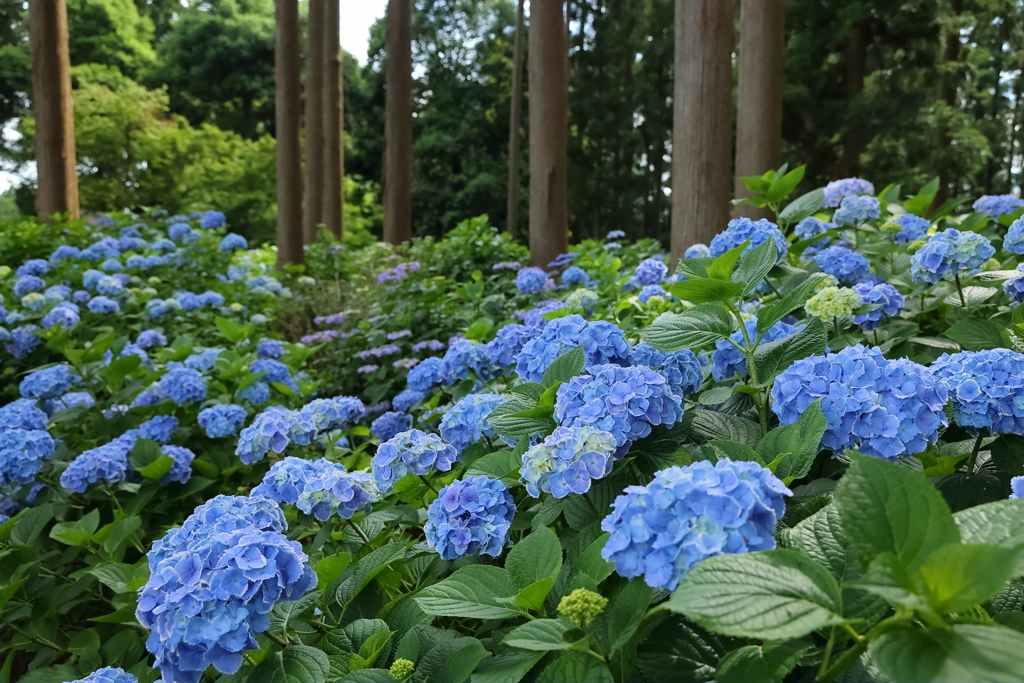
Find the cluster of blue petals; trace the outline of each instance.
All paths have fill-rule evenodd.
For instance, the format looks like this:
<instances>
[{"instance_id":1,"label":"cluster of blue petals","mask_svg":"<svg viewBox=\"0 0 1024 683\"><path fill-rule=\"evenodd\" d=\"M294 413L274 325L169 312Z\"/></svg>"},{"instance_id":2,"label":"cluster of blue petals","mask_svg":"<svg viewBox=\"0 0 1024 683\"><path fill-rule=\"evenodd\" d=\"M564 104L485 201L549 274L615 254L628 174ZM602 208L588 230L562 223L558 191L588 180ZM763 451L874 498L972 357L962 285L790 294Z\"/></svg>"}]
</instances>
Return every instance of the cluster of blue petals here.
<instances>
[{"instance_id":1,"label":"cluster of blue petals","mask_svg":"<svg viewBox=\"0 0 1024 683\"><path fill-rule=\"evenodd\" d=\"M853 316L853 323L865 331L869 331L879 328L886 317L893 317L899 314L905 303L904 298L895 287L887 283L873 284L869 282L863 282L853 286L852 290L860 296L863 304L868 305L877 305L876 308L866 313Z\"/></svg>"},{"instance_id":2,"label":"cluster of blue petals","mask_svg":"<svg viewBox=\"0 0 1024 683\"><path fill-rule=\"evenodd\" d=\"M840 206L842 200L847 196L863 194L873 195L875 191L873 184L869 181L854 177L850 178L841 179L829 182L824 189L824 207L828 208L832 208Z\"/></svg>"},{"instance_id":3,"label":"cluster of blue petals","mask_svg":"<svg viewBox=\"0 0 1024 683\"><path fill-rule=\"evenodd\" d=\"M932 363L931 367L935 375L947 388L953 404L954 421L974 434L983 428L990 434L1024 434L1024 354L1003 348L978 351L965 351L954 354L945 354Z\"/></svg>"},{"instance_id":4,"label":"cluster of blue petals","mask_svg":"<svg viewBox=\"0 0 1024 683\"><path fill-rule=\"evenodd\" d=\"M612 323L605 321L589 322L580 315L573 314L550 321L540 334L525 344L517 360L516 372L525 382L540 382L544 372L560 355L583 343L587 366L610 364L627 365L632 355L632 350L621 329Z\"/></svg>"},{"instance_id":5,"label":"cluster of blue petals","mask_svg":"<svg viewBox=\"0 0 1024 683\"><path fill-rule=\"evenodd\" d=\"M1003 195L984 195L975 201L972 206L974 211L987 213L994 220L1003 215L1013 213L1024 206L1024 200L1011 194L1005 194Z\"/></svg>"},{"instance_id":6,"label":"cluster of blue petals","mask_svg":"<svg viewBox=\"0 0 1024 683\"><path fill-rule=\"evenodd\" d=\"M871 265L867 258L858 252L838 246L826 248L814 254L812 258L818 264L822 271L836 278L841 285L852 285L863 281L868 278Z\"/></svg>"},{"instance_id":7,"label":"cluster of blue petals","mask_svg":"<svg viewBox=\"0 0 1024 683\"><path fill-rule=\"evenodd\" d=\"M486 419L490 413L506 402L506 398L496 394L483 393L468 395L459 400L442 418L439 429L442 438L453 446L460 453L468 446L486 436L491 437L496 435Z\"/></svg>"},{"instance_id":8,"label":"cluster of blue petals","mask_svg":"<svg viewBox=\"0 0 1024 683\"><path fill-rule=\"evenodd\" d=\"M521 293L534 293L540 291L547 284L548 277L545 271L536 267L526 267L519 270L516 277L516 286Z\"/></svg>"},{"instance_id":9,"label":"cluster of blue petals","mask_svg":"<svg viewBox=\"0 0 1024 683\"><path fill-rule=\"evenodd\" d=\"M261 483L252 490L252 496L268 498L278 503L296 505L298 509L322 522L335 513L345 519L350 519L356 512L363 511L369 512L373 501L378 497L377 488L369 474L361 472L349 472L340 464L323 459L312 461L294 457L287 457L272 466Z\"/></svg>"},{"instance_id":10,"label":"cluster of blue petals","mask_svg":"<svg viewBox=\"0 0 1024 683\"><path fill-rule=\"evenodd\" d=\"M523 455L520 476L531 496L539 498L542 492L551 493L554 498L564 498L570 493L584 494L589 491L592 481L603 478L611 472L617 445L612 435L589 426L579 428L559 426L539 444L532 446Z\"/></svg>"},{"instance_id":11,"label":"cluster of blue petals","mask_svg":"<svg viewBox=\"0 0 1024 683\"><path fill-rule=\"evenodd\" d=\"M711 371L715 380L723 381L738 375L742 377L747 375L746 355L733 344L726 340L722 339L716 342L715 350L711 354ZM793 325L780 321L767 330L759 343L767 343L780 340L797 333L803 328L802 324ZM758 336L756 320L748 320L744 323L748 337L752 343L756 340ZM742 331L737 331L730 335L730 339L741 347L746 349L746 343Z\"/></svg>"},{"instance_id":12,"label":"cluster of blue petals","mask_svg":"<svg viewBox=\"0 0 1024 683\"><path fill-rule=\"evenodd\" d=\"M430 505L424 531L428 545L444 559L453 560L469 555L486 555L498 557L507 543L508 534L517 508L505 484L481 475L467 477L463 480L456 480L439 490L439 497Z\"/></svg>"},{"instance_id":13,"label":"cluster of blue petals","mask_svg":"<svg viewBox=\"0 0 1024 683\"><path fill-rule=\"evenodd\" d=\"M451 470L453 463L459 459L459 452L435 434L428 434L420 430L413 429L398 434L380 445L371 462L373 474L379 490L384 493L391 491L395 482L408 474L427 475L436 470L444 472Z\"/></svg>"},{"instance_id":14,"label":"cluster of blue petals","mask_svg":"<svg viewBox=\"0 0 1024 683\"><path fill-rule=\"evenodd\" d=\"M873 196L863 195L843 197L840 206L833 215L833 222L839 226L851 226L867 220L879 218L881 209L879 200Z\"/></svg>"},{"instance_id":15,"label":"cluster of blue petals","mask_svg":"<svg viewBox=\"0 0 1024 683\"><path fill-rule=\"evenodd\" d=\"M986 237L973 232L962 232L952 227L931 236L926 244L914 253L911 260L911 274L914 281L934 284L948 275L955 275L978 267L995 254L995 249Z\"/></svg>"},{"instance_id":16,"label":"cluster of blue petals","mask_svg":"<svg viewBox=\"0 0 1024 683\"><path fill-rule=\"evenodd\" d=\"M634 348L632 360L633 364L639 366L647 366L659 372L668 382L670 388L676 395L683 397L699 390L703 382L703 369L696 355L688 349L684 349L674 352L663 352L644 342Z\"/></svg>"},{"instance_id":17,"label":"cluster of blue petals","mask_svg":"<svg viewBox=\"0 0 1024 683\"><path fill-rule=\"evenodd\" d=\"M750 244L744 251L744 253L770 239L774 239L777 248L778 260L782 259L788 250L789 244L785 237L775 224L765 219L760 219L756 221L744 217L730 220L727 229L714 237L710 244L710 256L717 257L741 245L749 240Z\"/></svg>"},{"instance_id":18,"label":"cluster of blue petals","mask_svg":"<svg viewBox=\"0 0 1024 683\"><path fill-rule=\"evenodd\" d=\"M911 214L905 214L893 220L893 222L901 226L901 229L894 234L893 238L896 243L904 244L916 241L926 237L930 224L927 219Z\"/></svg>"},{"instance_id":19,"label":"cluster of blue petals","mask_svg":"<svg viewBox=\"0 0 1024 683\"><path fill-rule=\"evenodd\" d=\"M198 415L198 425L204 429L207 436L211 438L220 438L237 435L247 417L247 411L241 406L234 404L217 404L201 411Z\"/></svg>"},{"instance_id":20,"label":"cluster of blue petals","mask_svg":"<svg viewBox=\"0 0 1024 683\"><path fill-rule=\"evenodd\" d=\"M19 383L19 390L22 397L36 399L56 398L66 393L82 378L65 365L56 365L30 373Z\"/></svg>"}]
</instances>

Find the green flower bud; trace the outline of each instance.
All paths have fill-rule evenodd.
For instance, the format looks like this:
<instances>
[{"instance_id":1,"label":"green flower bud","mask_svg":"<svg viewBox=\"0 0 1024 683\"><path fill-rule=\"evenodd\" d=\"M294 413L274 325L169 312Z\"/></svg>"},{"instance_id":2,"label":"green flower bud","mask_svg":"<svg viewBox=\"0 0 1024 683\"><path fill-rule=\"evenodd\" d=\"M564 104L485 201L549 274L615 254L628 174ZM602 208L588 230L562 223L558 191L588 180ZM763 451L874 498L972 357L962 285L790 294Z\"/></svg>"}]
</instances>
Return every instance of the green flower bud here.
<instances>
[{"instance_id":1,"label":"green flower bud","mask_svg":"<svg viewBox=\"0 0 1024 683\"><path fill-rule=\"evenodd\" d=\"M557 608L558 612L568 618L581 627L587 626L601 613L608 603L607 598L587 589L580 588L574 590L568 595L562 598Z\"/></svg>"},{"instance_id":2,"label":"green flower bud","mask_svg":"<svg viewBox=\"0 0 1024 683\"><path fill-rule=\"evenodd\" d=\"M850 288L828 287L821 290L807 301L805 305L806 312L810 315L824 319L830 319L836 317L852 315L854 310L863 304L860 296Z\"/></svg>"},{"instance_id":3,"label":"green flower bud","mask_svg":"<svg viewBox=\"0 0 1024 683\"><path fill-rule=\"evenodd\" d=\"M407 659L401 658L397 658L389 669L390 675L397 681L401 681L409 677L413 674L415 666L413 662Z\"/></svg>"},{"instance_id":4,"label":"green flower bud","mask_svg":"<svg viewBox=\"0 0 1024 683\"><path fill-rule=\"evenodd\" d=\"M900 224L893 221L887 221L880 226L880 229L885 232L894 233L898 232L903 228Z\"/></svg>"}]
</instances>

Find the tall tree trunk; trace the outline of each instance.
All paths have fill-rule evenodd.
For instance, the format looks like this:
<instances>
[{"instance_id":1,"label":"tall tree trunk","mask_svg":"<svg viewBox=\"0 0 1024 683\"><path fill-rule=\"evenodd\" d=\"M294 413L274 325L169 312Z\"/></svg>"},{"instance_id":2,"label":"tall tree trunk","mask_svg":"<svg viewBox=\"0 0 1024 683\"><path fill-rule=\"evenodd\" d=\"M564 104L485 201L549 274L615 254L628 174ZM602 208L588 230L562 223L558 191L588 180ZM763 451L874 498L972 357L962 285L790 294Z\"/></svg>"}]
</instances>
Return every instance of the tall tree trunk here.
<instances>
[{"instance_id":1,"label":"tall tree trunk","mask_svg":"<svg viewBox=\"0 0 1024 683\"><path fill-rule=\"evenodd\" d=\"M732 183L731 170L732 75L731 58L734 43L733 2L718 0L675 0L675 57L673 107L671 254L674 261L678 260L688 246L700 242L706 243L726 226L729 219Z\"/></svg>"},{"instance_id":2,"label":"tall tree trunk","mask_svg":"<svg viewBox=\"0 0 1024 683\"><path fill-rule=\"evenodd\" d=\"M309 0L307 33L308 43L306 59L305 108L305 122L306 148L304 173L305 185L305 196L303 220L303 244L312 243L320 226L325 222L323 213L324 191L324 123L323 90L325 65L324 55L325 43L325 4L331 0Z\"/></svg>"},{"instance_id":3,"label":"tall tree trunk","mask_svg":"<svg viewBox=\"0 0 1024 683\"><path fill-rule=\"evenodd\" d=\"M339 28L339 0L326 0L324 21L323 76L323 95L322 99L324 130L323 220L327 228L339 238L343 232L343 151L342 118L341 59Z\"/></svg>"},{"instance_id":4,"label":"tall tree trunk","mask_svg":"<svg viewBox=\"0 0 1024 683\"><path fill-rule=\"evenodd\" d=\"M745 176L761 175L780 166L782 141L783 72L785 56L785 0L741 0L736 147L735 168L736 177L734 193L736 197L748 197L752 194L738 178ZM770 210L739 203L736 207L736 215L755 219L770 217Z\"/></svg>"},{"instance_id":5,"label":"tall tree trunk","mask_svg":"<svg viewBox=\"0 0 1024 683\"><path fill-rule=\"evenodd\" d=\"M514 237L518 231L519 199L520 201L519 154L522 92L522 66L525 23L524 16L524 0L519 0L514 41L512 83L509 130L506 231Z\"/></svg>"},{"instance_id":6,"label":"tall tree trunk","mask_svg":"<svg viewBox=\"0 0 1024 683\"><path fill-rule=\"evenodd\" d=\"M301 123L299 33L298 8L297 0L276 0L275 95L277 170L277 193L278 215L277 230L278 264L303 263L302 196L302 177L300 131Z\"/></svg>"},{"instance_id":7,"label":"tall tree trunk","mask_svg":"<svg viewBox=\"0 0 1024 683\"><path fill-rule=\"evenodd\" d=\"M863 91L867 68L867 51L869 39L869 25L867 19L856 22L846 47L847 97L848 106ZM855 117L854 121L850 123L843 140L843 152L836 166L837 175L841 177L857 176L860 172L860 158L864 145L864 130Z\"/></svg>"},{"instance_id":8,"label":"tall tree trunk","mask_svg":"<svg viewBox=\"0 0 1024 683\"><path fill-rule=\"evenodd\" d=\"M384 242L398 244L411 238L412 73L411 50L411 0L388 0L386 21L386 51L385 146L383 202L384 222Z\"/></svg>"},{"instance_id":9,"label":"tall tree trunk","mask_svg":"<svg viewBox=\"0 0 1024 683\"><path fill-rule=\"evenodd\" d=\"M73 107L70 74L67 12L65 0L31 0L29 10L33 92L33 112L36 122L35 146L37 166L37 187L36 210L40 218L47 219L55 213L67 213L73 218L79 217L79 203L74 130Z\"/></svg>"},{"instance_id":10,"label":"tall tree trunk","mask_svg":"<svg viewBox=\"0 0 1024 683\"><path fill-rule=\"evenodd\" d=\"M528 59L529 82L530 174L529 244L532 265L543 267L568 249L567 206L567 124L568 104L567 89L566 30L562 0L531 0Z\"/></svg>"},{"instance_id":11,"label":"tall tree trunk","mask_svg":"<svg viewBox=\"0 0 1024 683\"><path fill-rule=\"evenodd\" d=\"M959 70L953 70L952 65L959 61L960 41L958 27L954 27L946 34L943 57L947 70L941 80L941 97L946 106L952 108L957 108L957 95L960 81ZM950 159L952 152L952 139L947 128L943 126L940 135L940 162L938 170L940 178L940 185L932 205L932 209L939 207L949 199L954 179L955 169ZM950 0L950 11L953 17L958 17L963 11L963 0Z\"/></svg>"}]
</instances>

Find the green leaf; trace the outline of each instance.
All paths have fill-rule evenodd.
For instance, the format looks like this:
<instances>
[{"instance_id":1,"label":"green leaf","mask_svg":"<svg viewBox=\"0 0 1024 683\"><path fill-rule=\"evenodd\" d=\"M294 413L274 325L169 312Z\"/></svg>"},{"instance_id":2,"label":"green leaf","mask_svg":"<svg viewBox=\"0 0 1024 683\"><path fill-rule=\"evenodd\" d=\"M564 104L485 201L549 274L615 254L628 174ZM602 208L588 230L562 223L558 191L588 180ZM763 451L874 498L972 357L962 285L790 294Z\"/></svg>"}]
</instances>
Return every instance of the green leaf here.
<instances>
[{"instance_id":1,"label":"green leaf","mask_svg":"<svg viewBox=\"0 0 1024 683\"><path fill-rule=\"evenodd\" d=\"M853 454L851 465L836 487L834 499L845 533L864 568L875 556L888 551L895 553L899 561L910 570L915 570L940 546L961 541L959 533L948 507L937 490L923 477L912 471L881 459Z\"/></svg>"},{"instance_id":2,"label":"green leaf","mask_svg":"<svg viewBox=\"0 0 1024 683\"><path fill-rule=\"evenodd\" d=\"M944 546L934 551L921 566L919 572L933 609L941 613L961 612L983 603L995 594L1012 578L1020 553L1016 550L989 545L956 543Z\"/></svg>"},{"instance_id":3,"label":"green leaf","mask_svg":"<svg viewBox=\"0 0 1024 683\"><path fill-rule=\"evenodd\" d=\"M1019 476L1024 475L1024 436L1004 434L997 437L988 447L991 453L991 460L997 469L1012 476ZM1016 310L1023 308L1019 306Z\"/></svg>"},{"instance_id":4,"label":"green leaf","mask_svg":"<svg viewBox=\"0 0 1024 683\"><path fill-rule=\"evenodd\" d=\"M511 393L522 395L536 402L539 401L546 388L542 384L536 383L525 383L508 388Z\"/></svg>"},{"instance_id":5,"label":"green leaf","mask_svg":"<svg viewBox=\"0 0 1024 683\"><path fill-rule=\"evenodd\" d=\"M535 434L543 434L552 431L556 425L550 417L545 418L529 417L512 417L537 406L527 397L519 397L508 401L497 408L488 415L486 419L488 423L498 434L507 438L520 439L527 438Z\"/></svg>"},{"instance_id":6,"label":"green leaf","mask_svg":"<svg viewBox=\"0 0 1024 683\"><path fill-rule=\"evenodd\" d=\"M972 507L955 513L954 518L958 526L964 544L986 544L1016 551L1024 550L1024 499L1006 499ZM1018 576L1024 576L1024 558L1018 560L1014 574Z\"/></svg>"},{"instance_id":7,"label":"green leaf","mask_svg":"<svg viewBox=\"0 0 1024 683\"><path fill-rule=\"evenodd\" d=\"M160 459L162 455L160 445L151 440L143 438L138 438L129 454L129 463L133 469L139 472Z\"/></svg>"},{"instance_id":8,"label":"green leaf","mask_svg":"<svg viewBox=\"0 0 1024 683\"><path fill-rule=\"evenodd\" d=\"M174 464L174 460L169 455L161 454L156 460L137 471L144 477L151 480L159 480L168 473Z\"/></svg>"},{"instance_id":9,"label":"green leaf","mask_svg":"<svg viewBox=\"0 0 1024 683\"><path fill-rule=\"evenodd\" d=\"M68 545L83 546L88 544L99 525L100 515L98 509L94 509L76 522L59 522L51 528L49 536L53 539Z\"/></svg>"},{"instance_id":10,"label":"green leaf","mask_svg":"<svg viewBox=\"0 0 1024 683\"><path fill-rule=\"evenodd\" d=\"M713 345L717 341L728 336L733 332L734 321L726 309L716 305L705 304L696 306L680 314L669 314L659 318L640 331L641 338L659 350L667 352L674 352L685 348L694 350Z\"/></svg>"},{"instance_id":11,"label":"green leaf","mask_svg":"<svg viewBox=\"0 0 1024 683\"><path fill-rule=\"evenodd\" d=\"M112 524L106 537L102 542L103 550L109 554L116 552L141 525L141 518L137 516L130 516L116 521Z\"/></svg>"},{"instance_id":12,"label":"green leaf","mask_svg":"<svg viewBox=\"0 0 1024 683\"><path fill-rule=\"evenodd\" d=\"M652 589L643 581L639 579L634 579L624 584L620 590L613 594L600 618L607 623L607 629L609 649L614 651L626 646L638 629L645 615L653 593Z\"/></svg>"},{"instance_id":13,"label":"green leaf","mask_svg":"<svg viewBox=\"0 0 1024 683\"><path fill-rule=\"evenodd\" d=\"M718 661L739 641L707 631L679 615L673 615L668 619L662 621L655 626L649 636L640 643L637 653L638 667L649 681L714 681Z\"/></svg>"},{"instance_id":14,"label":"green leaf","mask_svg":"<svg viewBox=\"0 0 1024 683\"><path fill-rule=\"evenodd\" d=\"M540 527L513 546L509 553L505 563L508 578L517 593L517 603L535 611L540 610L562 567L562 550L561 545L555 533L546 527Z\"/></svg>"},{"instance_id":15,"label":"green leaf","mask_svg":"<svg viewBox=\"0 0 1024 683\"><path fill-rule=\"evenodd\" d=\"M676 274L682 275L689 279L698 279L708 277L707 270L716 259L713 257L699 257L701 258L681 259L677 262L676 269Z\"/></svg>"},{"instance_id":16,"label":"green leaf","mask_svg":"<svg viewBox=\"0 0 1024 683\"><path fill-rule=\"evenodd\" d=\"M395 679L390 674L388 669L367 668L349 672L339 679L337 683L395 683Z\"/></svg>"},{"instance_id":17,"label":"green leaf","mask_svg":"<svg viewBox=\"0 0 1024 683\"><path fill-rule=\"evenodd\" d=\"M503 641L508 646L534 651L562 650L568 648L586 635L567 619L537 619L521 625L510 631Z\"/></svg>"},{"instance_id":18,"label":"green leaf","mask_svg":"<svg viewBox=\"0 0 1024 683\"><path fill-rule=\"evenodd\" d=\"M936 194L939 188L939 179L937 175L932 181L923 186L916 196L904 200L903 205L906 212L920 216L924 216L933 201Z\"/></svg>"},{"instance_id":19,"label":"green leaf","mask_svg":"<svg viewBox=\"0 0 1024 683\"><path fill-rule=\"evenodd\" d=\"M584 346L582 344L558 356L545 371L541 382L542 386L546 388L569 381L572 377L578 376L582 372L585 365L586 357Z\"/></svg>"},{"instance_id":20,"label":"green leaf","mask_svg":"<svg viewBox=\"0 0 1024 683\"><path fill-rule=\"evenodd\" d=\"M406 551L406 546L402 543L393 542L376 549L358 561L348 577L339 584L335 593L335 599L342 607L347 607L360 591L364 588L388 565L404 558Z\"/></svg>"},{"instance_id":21,"label":"green leaf","mask_svg":"<svg viewBox=\"0 0 1024 683\"><path fill-rule=\"evenodd\" d=\"M946 297L943 302L949 305L958 307L966 305L967 308L974 308L983 303L992 297L999 293L999 289L991 287L971 286L967 286L962 288L965 303L961 303L960 292L954 292Z\"/></svg>"},{"instance_id":22,"label":"green leaf","mask_svg":"<svg viewBox=\"0 0 1024 683\"><path fill-rule=\"evenodd\" d=\"M975 351L1005 347L1007 344L1004 338L1002 326L988 319L971 318L956 323L946 331L944 336L958 343L966 350Z\"/></svg>"},{"instance_id":23,"label":"green leaf","mask_svg":"<svg viewBox=\"0 0 1024 683\"><path fill-rule=\"evenodd\" d=\"M807 475L820 449L821 439L827 427L827 422L820 405L820 400L816 400L803 412L795 423L777 428L768 432L758 445L757 451L763 462L772 462L780 455L787 454L775 469L775 475L781 479L791 481L802 478Z\"/></svg>"},{"instance_id":24,"label":"green leaf","mask_svg":"<svg viewBox=\"0 0 1024 683\"><path fill-rule=\"evenodd\" d=\"M799 197L782 209L779 215L779 224L789 224L796 223L816 213L822 206L824 202L824 192L822 188L818 188L807 193Z\"/></svg>"},{"instance_id":25,"label":"green leaf","mask_svg":"<svg viewBox=\"0 0 1024 683\"><path fill-rule=\"evenodd\" d=\"M25 577L4 586L0 588L0 614L2 614L3 609L12 596L13 597L21 586L29 579Z\"/></svg>"},{"instance_id":26,"label":"green leaf","mask_svg":"<svg viewBox=\"0 0 1024 683\"><path fill-rule=\"evenodd\" d=\"M45 503L36 507L24 510L18 514L10 537L11 545L31 545L53 517L53 506L49 503Z\"/></svg>"},{"instance_id":27,"label":"green leaf","mask_svg":"<svg viewBox=\"0 0 1024 683\"><path fill-rule=\"evenodd\" d=\"M760 645L745 646L731 652L721 659L715 678L716 683L773 683L783 680L796 666L801 656L814 645L807 638L780 642L773 641Z\"/></svg>"},{"instance_id":28,"label":"green leaf","mask_svg":"<svg viewBox=\"0 0 1024 683\"><path fill-rule=\"evenodd\" d=\"M219 332L229 341L233 343L237 343L249 337L255 326L245 325L241 325L223 317L218 316L213 320Z\"/></svg>"},{"instance_id":29,"label":"green leaf","mask_svg":"<svg viewBox=\"0 0 1024 683\"><path fill-rule=\"evenodd\" d=\"M323 601L326 606L329 599L330 590L334 585L337 580L341 577L351 562L351 555L346 552L336 554L325 557L316 563L313 568L318 578L317 587L323 594Z\"/></svg>"},{"instance_id":30,"label":"green leaf","mask_svg":"<svg viewBox=\"0 0 1024 683\"><path fill-rule=\"evenodd\" d=\"M777 203L784 199L797 187L804 177L806 166L802 165L775 180L765 194L765 199L771 203Z\"/></svg>"},{"instance_id":31,"label":"green leaf","mask_svg":"<svg viewBox=\"0 0 1024 683\"><path fill-rule=\"evenodd\" d=\"M707 267L707 277L713 279L725 281L737 281L732 276L736 264L742 253L749 245L749 240L740 245L715 258L713 262Z\"/></svg>"},{"instance_id":32,"label":"green leaf","mask_svg":"<svg viewBox=\"0 0 1024 683\"><path fill-rule=\"evenodd\" d=\"M1018 306L1013 309L1011 316L1011 333L1018 339L1024 341L1024 307Z\"/></svg>"},{"instance_id":33,"label":"green leaf","mask_svg":"<svg viewBox=\"0 0 1024 683\"><path fill-rule=\"evenodd\" d=\"M714 556L696 564L667 603L668 609L682 613L702 626L722 634L763 639L796 638L822 628L842 622L842 600L839 585L827 569L798 551L785 548L756 553Z\"/></svg>"},{"instance_id":34,"label":"green leaf","mask_svg":"<svg viewBox=\"0 0 1024 683\"><path fill-rule=\"evenodd\" d=\"M744 418L719 412L700 409L689 411L692 416L689 427L692 434L704 440L720 440L733 441L745 444L753 448L757 446L761 437L760 427L755 423Z\"/></svg>"},{"instance_id":35,"label":"green leaf","mask_svg":"<svg viewBox=\"0 0 1024 683\"><path fill-rule=\"evenodd\" d=\"M518 471L522 464L521 456L517 457L512 449L503 449L492 453L487 454L473 462L467 471L467 476L483 475L493 479L502 479L510 476L514 479L518 479Z\"/></svg>"},{"instance_id":36,"label":"green leaf","mask_svg":"<svg viewBox=\"0 0 1024 683\"><path fill-rule=\"evenodd\" d=\"M775 240L770 239L751 249L740 257L738 264L732 275L732 281L744 283L742 294L745 295L762 282L769 272L778 262L778 253Z\"/></svg>"},{"instance_id":37,"label":"green leaf","mask_svg":"<svg viewBox=\"0 0 1024 683\"><path fill-rule=\"evenodd\" d=\"M771 461L762 459L756 450L745 444L732 441L714 439L708 441L707 445L713 447L722 453L724 457L734 461L743 461L756 462L763 465Z\"/></svg>"},{"instance_id":38,"label":"green leaf","mask_svg":"<svg viewBox=\"0 0 1024 683\"><path fill-rule=\"evenodd\" d=\"M466 681L478 663L488 655L487 651L476 638L462 636L452 631L420 626L416 631L419 635L419 654L414 660L417 668L412 680L418 683L429 680L433 683L452 681Z\"/></svg>"},{"instance_id":39,"label":"green leaf","mask_svg":"<svg viewBox=\"0 0 1024 683\"><path fill-rule=\"evenodd\" d=\"M267 683L271 680L275 683L326 683L329 672L329 662L326 654L320 650L306 645L291 645L280 651L271 652L252 672L248 679L249 683Z\"/></svg>"},{"instance_id":40,"label":"green leaf","mask_svg":"<svg viewBox=\"0 0 1024 683\"><path fill-rule=\"evenodd\" d=\"M812 273L798 284L780 300L762 307L757 313L757 330L759 335L764 333L783 318L804 305L808 299L824 286L828 276L823 273Z\"/></svg>"},{"instance_id":41,"label":"green leaf","mask_svg":"<svg viewBox=\"0 0 1024 683\"><path fill-rule=\"evenodd\" d=\"M853 579L860 575L860 568L855 556L842 527L838 511L834 505L827 505L785 533L784 537L788 546L803 552L819 563L827 567L840 583Z\"/></svg>"},{"instance_id":42,"label":"green leaf","mask_svg":"<svg viewBox=\"0 0 1024 683\"><path fill-rule=\"evenodd\" d=\"M744 288L743 284L719 280L709 279L679 281L670 288L670 292L679 299L696 304L720 301L727 301L740 295Z\"/></svg>"},{"instance_id":43,"label":"green leaf","mask_svg":"<svg viewBox=\"0 0 1024 683\"><path fill-rule=\"evenodd\" d=\"M870 645L869 654L884 675L891 681L921 683L1019 683L1024 677L1024 659L1019 655L1024 649L1024 634L1005 627L970 624L961 624L947 630L932 629L923 630L909 626L902 626L883 635Z\"/></svg>"},{"instance_id":44,"label":"green leaf","mask_svg":"<svg viewBox=\"0 0 1024 683\"><path fill-rule=\"evenodd\" d=\"M546 652L513 651L509 653L499 654L480 663L474 671L471 678L471 683L517 683L545 656Z\"/></svg>"},{"instance_id":45,"label":"green leaf","mask_svg":"<svg viewBox=\"0 0 1024 683\"><path fill-rule=\"evenodd\" d=\"M522 616L523 610L512 608L511 601L517 593L505 570L500 568L486 565L470 565L456 571L442 582L427 587L415 595L414 600L424 612L431 615L483 619L502 619Z\"/></svg>"},{"instance_id":46,"label":"green leaf","mask_svg":"<svg viewBox=\"0 0 1024 683\"><path fill-rule=\"evenodd\" d=\"M754 363L757 369L757 378L760 386L768 386L776 376L796 361L811 355L823 354L828 340L824 325L819 318L809 316L803 329L788 337L775 341L758 345L754 351Z\"/></svg>"},{"instance_id":47,"label":"green leaf","mask_svg":"<svg viewBox=\"0 0 1024 683\"><path fill-rule=\"evenodd\" d=\"M697 398L697 402L702 405L716 406L725 403L734 393L732 387L719 387L715 386L703 391Z\"/></svg>"},{"instance_id":48,"label":"green leaf","mask_svg":"<svg viewBox=\"0 0 1024 683\"><path fill-rule=\"evenodd\" d=\"M537 677L537 683L613 683L613 677L607 665L589 654L580 652L569 652L563 654L551 664L546 667Z\"/></svg>"}]
</instances>

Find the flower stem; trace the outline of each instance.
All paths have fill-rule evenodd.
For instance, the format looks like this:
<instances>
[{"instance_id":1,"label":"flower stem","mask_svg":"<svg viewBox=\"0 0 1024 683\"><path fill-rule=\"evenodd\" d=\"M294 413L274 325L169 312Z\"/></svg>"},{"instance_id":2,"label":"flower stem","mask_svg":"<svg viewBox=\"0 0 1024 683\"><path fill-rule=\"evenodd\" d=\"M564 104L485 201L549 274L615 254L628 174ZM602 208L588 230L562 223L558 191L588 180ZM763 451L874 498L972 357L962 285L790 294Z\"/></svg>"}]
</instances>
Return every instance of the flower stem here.
<instances>
[{"instance_id":1,"label":"flower stem","mask_svg":"<svg viewBox=\"0 0 1024 683\"><path fill-rule=\"evenodd\" d=\"M958 272L954 277L962 307L967 308L967 306Z\"/></svg>"},{"instance_id":2,"label":"flower stem","mask_svg":"<svg viewBox=\"0 0 1024 683\"><path fill-rule=\"evenodd\" d=\"M436 495L438 495L438 491L431 484L424 475L418 475L425 485Z\"/></svg>"},{"instance_id":3,"label":"flower stem","mask_svg":"<svg viewBox=\"0 0 1024 683\"><path fill-rule=\"evenodd\" d=\"M263 632L271 641L283 648L288 647L289 643L287 640L283 639L275 634L269 630Z\"/></svg>"},{"instance_id":4,"label":"flower stem","mask_svg":"<svg viewBox=\"0 0 1024 683\"><path fill-rule=\"evenodd\" d=\"M345 521L353 530L363 541L366 544L370 544L370 540L361 529L354 523L350 519Z\"/></svg>"},{"instance_id":5,"label":"flower stem","mask_svg":"<svg viewBox=\"0 0 1024 683\"><path fill-rule=\"evenodd\" d=\"M979 433L976 439L967 467L967 474L974 474L975 463L981 447L983 439L983 435Z\"/></svg>"}]
</instances>

